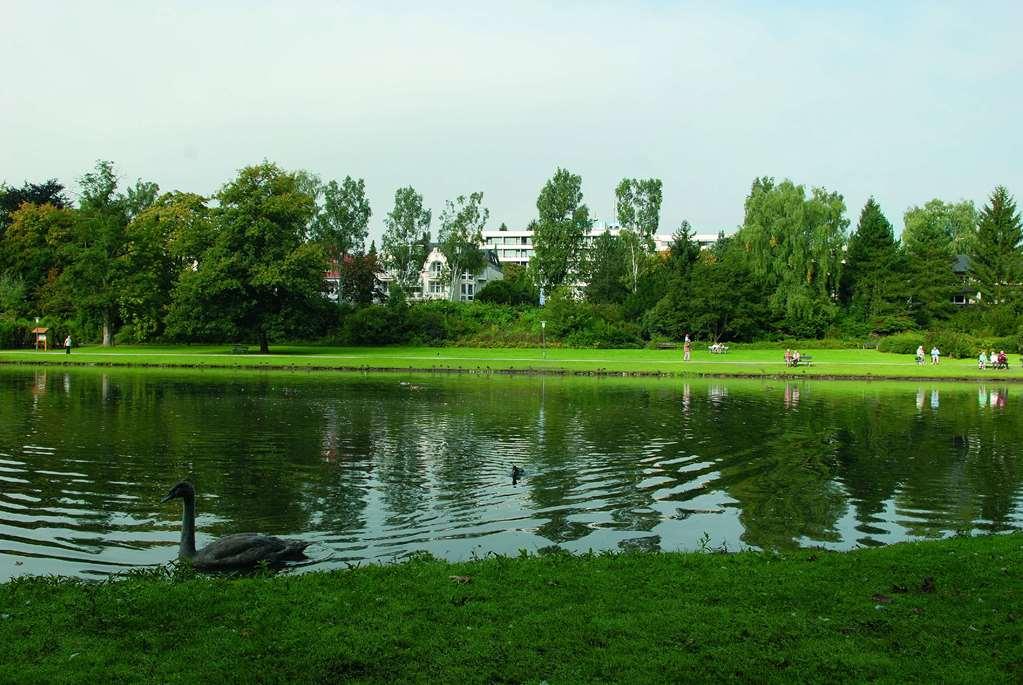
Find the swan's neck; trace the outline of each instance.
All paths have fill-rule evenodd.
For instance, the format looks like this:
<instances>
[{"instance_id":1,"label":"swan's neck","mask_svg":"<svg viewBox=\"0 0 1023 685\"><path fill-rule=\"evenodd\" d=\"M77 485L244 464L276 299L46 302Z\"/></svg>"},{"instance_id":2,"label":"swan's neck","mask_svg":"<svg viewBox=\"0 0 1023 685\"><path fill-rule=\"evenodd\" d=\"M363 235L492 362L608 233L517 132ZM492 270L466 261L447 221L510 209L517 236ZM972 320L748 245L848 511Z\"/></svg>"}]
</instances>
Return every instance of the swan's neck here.
<instances>
[{"instance_id":1,"label":"swan's neck","mask_svg":"<svg viewBox=\"0 0 1023 685\"><path fill-rule=\"evenodd\" d=\"M194 497L185 497L183 500L183 516L180 545L179 548L179 556L183 558L194 558L196 553L195 544L195 501Z\"/></svg>"}]
</instances>

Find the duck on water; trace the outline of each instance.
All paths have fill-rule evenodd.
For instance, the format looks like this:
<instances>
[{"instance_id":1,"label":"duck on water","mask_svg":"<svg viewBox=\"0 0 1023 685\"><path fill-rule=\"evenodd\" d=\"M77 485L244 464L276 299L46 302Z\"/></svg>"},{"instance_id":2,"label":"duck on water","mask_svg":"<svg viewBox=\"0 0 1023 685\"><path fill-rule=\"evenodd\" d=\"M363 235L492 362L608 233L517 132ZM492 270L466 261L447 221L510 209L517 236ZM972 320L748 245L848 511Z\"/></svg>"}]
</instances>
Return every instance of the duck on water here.
<instances>
[{"instance_id":1,"label":"duck on water","mask_svg":"<svg viewBox=\"0 0 1023 685\"><path fill-rule=\"evenodd\" d=\"M190 483L183 481L174 485L162 503L179 498L183 500L183 515L181 537L179 549L179 558L189 560L194 568L204 571L233 571L251 569L262 563L278 567L285 562L306 559L304 550L311 543L285 539L253 533L242 533L222 537L197 551L195 547L195 489Z\"/></svg>"}]
</instances>

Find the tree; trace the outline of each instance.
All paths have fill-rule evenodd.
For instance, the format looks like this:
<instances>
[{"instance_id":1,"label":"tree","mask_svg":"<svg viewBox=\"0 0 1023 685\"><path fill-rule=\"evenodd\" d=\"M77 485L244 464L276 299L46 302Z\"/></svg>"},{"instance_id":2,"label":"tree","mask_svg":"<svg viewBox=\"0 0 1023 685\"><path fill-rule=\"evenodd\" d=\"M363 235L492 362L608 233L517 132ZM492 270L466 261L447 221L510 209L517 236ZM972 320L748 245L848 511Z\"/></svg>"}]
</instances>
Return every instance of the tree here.
<instances>
[{"instance_id":1,"label":"tree","mask_svg":"<svg viewBox=\"0 0 1023 685\"><path fill-rule=\"evenodd\" d=\"M970 271L978 286L983 303L993 306L1004 305L1016 294L1023 280L1023 230L1014 200L1004 186L998 186L992 193L987 204L980 212L976 237L970 257Z\"/></svg>"},{"instance_id":2,"label":"tree","mask_svg":"<svg viewBox=\"0 0 1023 685\"><path fill-rule=\"evenodd\" d=\"M451 301L457 299L456 287L463 273L477 274L487 262L481 246L483 242L482 232L489 217L489 210L482 206L483 192L473 192L468 197L460 196L454 202L448 201L440 217L441 226L439 233L440 249L446 259L446 273Z\"/></svg>"},{"instance_id":3,"label":"tree","mask_svg":"<svg viewBox=\"0 0 1023 685\"><path fill-rule=\"evenodd\" d=\"M902 267L892 225L888 221L875 200L871 197L863 207L856 232L850 238L846 255L846 264L842 274L840 296L857 318L869 324L874 332L888 332L906 327L909 322L905 310L906 293L902 287Z\"/></svg>"},{"instance_id":4,"label":"tree","mask_svg":"<svg viewBox=\"0 0 1023 685\"><path fill-rule=\"evenodd\" d=\"M502 278L488 282L486 286L476 294L476 301L512 305L536 305L538 294L530 278L529 270L521 265L513 263L507 263L502 266Z\"/></svg>"},{"instance_id":5,"label":"tree","mask_svg":"<svg viewBox=\"0 0 1023 685\"><path fill-rule=\"evenodd\" d=\"M407 294L415 288L419 281L420 273L429 251L431 211L423 207L423 197L409 186L396 190L394 207L385 219L385 230L382 240L383 263L394 279L394 283L402 294Z\"/></svg>"},{"instance_id":6,"label":"tree","mask_svg":"<svg viewBox=\"0 0 1023 685\"><path fill-rule=\"evenodd\" d=\"M129 221L133 219L155 203L159 195L159 186L154 182L149 182L138 179L135 185L128 188L123 195L123 202L124 210Z\"/></svg>"},{"instance_id":7,"label":"tree","mask_svg":"<svg viewBox=\"0 0 1023 685\"><path fill-rule=\"evenodd\" d=\"M125 231L128 221L126 198L117 192L118 183L112 162L100 160L92 172L87 173L80 179L81 195L75 223L66 234L50 236L59 246L64 267L59 276L59 283L82 324L101 326L103 346L111 346L119 319L119 300L122 293L122 280L127 272Z\"/></svg>"},{"instance_id":8,"label":"tree","mask_svg":"<svg viewBox=\"0 0 1023 685\"><path fill-rule=\"evenodd\" d=\"M120 283L119 312L131 337L138 341L150 340L161 331L174 287L182 273L196 263L208 246L212 233L211 214L204 197L190 193L175 192L162 195L143 210L128 225L125 232L126 247L124 252L126 267Z\"/></svg>"},{"instance_id":9,"label":"tree","mask_svg":"<svg viewBox=\"0 0 1023 685\"><path fill-rule=\"evenodd\" d=\"M769 301L773 315L786 332L803 337L815 337L823 334L837 311L833 300L838 291L843 248L848 221L845 217L845 205L842 195L815 187L808 198L803 187L788 180L776 184L773 178L763 177L755 180L745 203L745 220L736 237L747 255L750 270L761 286L771 294Z\"/></svg>"},{"instance_id":10,"label":"tree","mask_svg":"<svg viewBox=\"0 0 1023 685\"><path fill-rule=\"evenodd\" d=\"M341 293L340 301L364 305L371 304L380 294L378 287L378 279L379 263L375 251L364 255L360 254L348 255L342 258L339 268L341 284Z\"/></svg>"},{"instance_id":11,"label":"tree","mask_svg":"<svg viewBox=\"0 0 1023 685\"><path fill-rule=\"evenodd\" d=\"M616 188L616 213L624 245L629 256L631 291L635 293L639 276L640 264L644 255L650 253L654 246L653 238L659 225L662 196L662 184L661 179L623 179Z\"/></svg>"},{"instance_id":12,"label":"tree","mask_svg":"<svg viewBox=\"0 0 1023 685\"><path fill-rule=\"evenodd\" d=\"M0 184L0 235L13 220L13 214L24 204L44 205L48 204L58 209L70 208L71 204L64 192L64 186L55 179L50 179L42 183L36 184L25 182L20 189Z\"/></svg>"},{"instance_id":13,"label":"tree","mask_svg":"<svg viewBox=\"0 0 1023 685\"><path fill-rule=\"evenodd\" d=\"M322 296L325 256L319 246L304 241L307 226L316 210L314 197L301 189L298 174L286 172L273 163L265 162L241 170L236 178L221 188L216 197L219 206L211 211L212 240L200 257L195 268L183 272L174 290L167 328L173 334L206 339L237 339L243 336L256 337L262 353L268 353L270 335L286 318L299 316L317 305Z\"/></svg>"},{"instance_id":14,"label":"tree","mask_svg":"<svg viewBox=\"0 0 1023 685\"><path fill-rule=\"evenodd\" d=\"M536 275L536 281L542 290L549 292L555 288L568 282L579 270L586 236L592 225L588 208L582 201L581 177L561 168L557 168L553 177L546 182L538 197L537 206L539 217L535 224L533 245L534 253L531 263Z\"/></svg>"},{"instance_id":15,"label":"tree","mask_svg":"<svg viewBox=\"0 0 1023 685\"><path fill-rule=\"evenodd\" d=\"M599 304L621 304L630 293L627 283L633 282L628 265L628 246L622 238L605 231L594 239L584 259L583 274L586 281L585 294L588 301Z\"/></svg>"},{"instance_id":16,"label":"tree","mask_svg":"<svg viewBox=\"0 0 1023 685\"><path fill-rule=\"evenodd\" d=\"M713 250L702 251L684 275L676 275L667 293L645 316L645 328L653 334L660 334L679 340L687 333L696 337L713 340L750 340L763 333L767 320L767 304L765 294L749 270L743 248L732 240L720 240Z\"/></svg>"},{"instance_id":17,"label":"tree","mask_svg":"<svg viewBox=\"0 0 1023 685\"><path fill-rule=\"evenodd\" d=\"M19 315L44 314L42 303L45 298L45 288L56 279L60 272L58 241L53 237L69 235L76 220L74 209L56 207L49 203L41 205L25 202L11 216L11 222L0 240L0 270L11 279L22 286L25 297Z\"/></svg>"},{"instance_id":18,"label":"tree","mask_svg":"<svg viewBox=\"0 0 1023 685\"><path fill-rule=\"evenodd\" d=\"M699 257L701 250L699 243L695 239L695 232L687 220L683 220L673 236L672 241L669 246L669 252L667 266L673 274L684 276Z\"/></svg>"},{"instance_id":19,"label":"tree","mask_svg":"<svg viewBox=\"0 0 1023 685\"><path fill-rule=\"evenodd\" d=\"M972 201L963 200L957 203L946 203L939 199L933 199L921 207L912 207L904 213L904 229L902 235L903 242L917 230L926 230L930 236L939 231L945 234L953 255L970 254L973 250L977 225L977 212Z\"/></svg>"},{"instance_id":20,"label":"tree","mask_svg":"<svg viewBox=\"0 0 1023 685\"><path fill-rule=\"evenodd\" d=\"M905 222L907 230L903 231L902 246L906 267L906 287L908 291L907 301L910 314L919 326L926 328L951 316L953 310L952 297L958 289L957 279L952 269L955 257L952 238L946 226L934 221L916 221L909 215L917 208L912 208L906 212Z\"/></svg>"},{"instance_id":21,"label":"tree","mask_svg":"<svg viewBox=\"0 0 1023 685\"><path fill-rule=\"evenodd\" d=\"M311 237L323 246L329 258L339 262L345 255L362 253L368 232L368 226L372 213L369 202L366 196L364 178L356 180L347 175L340 184L332 180L323 189L323 206L313 220Z\"/></svg>"}]
</instances>

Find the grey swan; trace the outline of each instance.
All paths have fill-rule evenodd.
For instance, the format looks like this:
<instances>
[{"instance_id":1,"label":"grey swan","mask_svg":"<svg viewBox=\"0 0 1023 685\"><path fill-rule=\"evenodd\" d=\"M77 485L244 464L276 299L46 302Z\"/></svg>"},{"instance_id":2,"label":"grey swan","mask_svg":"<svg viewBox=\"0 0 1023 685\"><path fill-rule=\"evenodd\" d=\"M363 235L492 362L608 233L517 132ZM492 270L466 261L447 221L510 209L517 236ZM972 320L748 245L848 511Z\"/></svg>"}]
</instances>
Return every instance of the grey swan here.
<instances>
[{"instance_id":1,"label":"grey swan","mask_svg":"<svg viewBox=\"0 0 1023 685\"><path fill-rule=\"evenodd\" d=\"M222 537L197 551L195 547L195 489L190 483L183 481L173 486L161 503L165 503L177 498L183 499L183 519L178 558L189 560L195 569L203 571L235 571L251 569L263 563L272 567L281 566L284 562L306 559L304 551L310 543L251 533L241 533Z\"/></svg>"}]
</instances>

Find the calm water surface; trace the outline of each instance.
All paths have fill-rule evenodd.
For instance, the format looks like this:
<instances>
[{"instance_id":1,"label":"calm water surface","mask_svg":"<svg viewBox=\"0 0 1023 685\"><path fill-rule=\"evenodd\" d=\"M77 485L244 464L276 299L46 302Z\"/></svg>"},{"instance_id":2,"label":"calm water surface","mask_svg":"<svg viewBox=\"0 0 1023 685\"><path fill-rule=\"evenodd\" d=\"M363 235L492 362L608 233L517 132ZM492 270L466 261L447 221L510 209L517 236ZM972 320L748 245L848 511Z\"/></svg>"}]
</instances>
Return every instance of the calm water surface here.
<instances>
[{"instance_id":1,"label":"calm water surface","mask_svg":"<svg viewBox=\"0 0 1023 685\"><path fill-rule=\"evenodd\" d=\"M812 545L840 549L969 531L999 531L1023 527L1023 473L1017 449L1023 433L1023 387L779 382L285 374L4 369L0 371L0 581L17 575L55 573L95 576L167 561L176 555L181 505L159 503L174 481L190 477L199 488L199 544L230 532L257 531L312 540L316 569L364 560L389 561L422 550L452 560L523 550L694 549L706 533L712 546L778 549ZM516 484L509 475L514 464L527 472Z\"/></svg>"}]
</instances>

